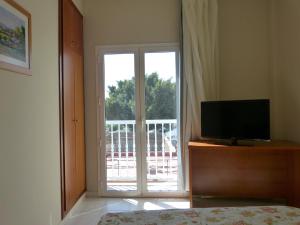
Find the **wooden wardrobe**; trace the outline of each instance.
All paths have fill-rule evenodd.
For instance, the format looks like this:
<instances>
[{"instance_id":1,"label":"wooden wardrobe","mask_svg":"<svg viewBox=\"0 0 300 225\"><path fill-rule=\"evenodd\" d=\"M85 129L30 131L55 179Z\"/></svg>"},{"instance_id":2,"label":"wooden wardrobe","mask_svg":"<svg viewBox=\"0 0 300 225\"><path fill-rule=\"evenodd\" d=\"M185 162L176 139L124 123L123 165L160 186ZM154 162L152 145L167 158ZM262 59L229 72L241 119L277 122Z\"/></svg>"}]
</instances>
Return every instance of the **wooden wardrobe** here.
<instances>
[{"instance_id":1,"label":"wooden wardrobe","mask_svg":"<svg viewBox=\"0 0 300 225\"><path fill-rule=\"evenodd\" d=\"M75 204L76 202L86 190L85 163L84 119L84 89L83 66L83 17L71 0L59 0L60 8L60 96L61 140L61 177L62 207L62 217L64 217Z\"/></svg>"}]
</instances>

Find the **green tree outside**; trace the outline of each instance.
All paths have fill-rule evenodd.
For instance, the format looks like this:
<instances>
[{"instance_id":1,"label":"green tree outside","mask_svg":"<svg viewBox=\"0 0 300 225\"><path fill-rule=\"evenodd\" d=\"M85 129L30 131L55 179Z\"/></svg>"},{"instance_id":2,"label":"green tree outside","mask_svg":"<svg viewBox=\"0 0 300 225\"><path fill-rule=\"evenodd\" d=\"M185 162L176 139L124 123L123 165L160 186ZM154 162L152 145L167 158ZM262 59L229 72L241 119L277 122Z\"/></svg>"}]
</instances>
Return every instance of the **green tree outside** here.
<instances>
[{"instance_id":1,"label":"green tree outside","mask_svg":"<svg viewBox=\"0 0 300 225\"><path fill-rule=\"evenodd\" d=\"M153 73L145 76L145 104L146 118L147 120L158 119L176 119L176 83L172 82L171 79L165 80L161 79L157 73ZM118 81L116 86L108 86L108 97L105 99L106 117L107 120L135 120L135 79L133 78L129 80Z\"/></svg>"}]
</instances>

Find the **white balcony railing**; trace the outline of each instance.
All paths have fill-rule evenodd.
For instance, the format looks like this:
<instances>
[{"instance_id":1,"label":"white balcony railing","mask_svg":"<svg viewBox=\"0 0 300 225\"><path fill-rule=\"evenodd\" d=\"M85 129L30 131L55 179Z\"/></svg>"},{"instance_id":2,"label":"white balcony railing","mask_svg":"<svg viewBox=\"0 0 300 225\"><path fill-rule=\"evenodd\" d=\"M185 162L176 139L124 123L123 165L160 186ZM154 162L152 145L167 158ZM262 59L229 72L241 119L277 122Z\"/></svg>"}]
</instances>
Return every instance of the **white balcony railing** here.
<instances>
[{"instance_id":1,"label":"white balcony railing","mask_svg":"<svg viewBox=\"0 0 300 225\"><path fill-rule=\"evenodd\" d=\"M177 152L177 119L171 119L169 120L146 120L146 145L147 179L150 182L172 182L177 180L178 165ZM135 139L136 135L135 120L120 120L118 121L106 121L106 153L107 181L123 182L128 182L136 180L136 146Z\"/></svg>"}]
</instances>

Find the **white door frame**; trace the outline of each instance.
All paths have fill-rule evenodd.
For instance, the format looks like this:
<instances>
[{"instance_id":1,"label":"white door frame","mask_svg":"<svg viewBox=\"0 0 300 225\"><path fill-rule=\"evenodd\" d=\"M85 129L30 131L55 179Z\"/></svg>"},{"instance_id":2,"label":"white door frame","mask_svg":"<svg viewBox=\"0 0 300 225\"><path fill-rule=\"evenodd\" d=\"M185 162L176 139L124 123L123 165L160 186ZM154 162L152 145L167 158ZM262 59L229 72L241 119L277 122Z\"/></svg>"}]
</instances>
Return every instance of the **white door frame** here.
<instances>
[{"instance_id":1,"label":"white door frame","mask_svg":"<svg viewBox=\"0 0 300 225\"><path fill-rule=\"evenodd\" d=\"M179 43L168 43L164 44L124 45L96 46L96 85L97 107L97 140L98 162L98 196L127 197L182 197L187 196L187 193L183 191L183 184L181 158L181 151L179 147L178 152L178 191L174 192L151 192L147 191L147 173L146 152L144 147L146 142L145 116L144 103L145 103L144 94L145 62L144 57L145 53L174 52L176 53L176 93L177 97L180 97L180 58ZM137 181L137 191L119 192L121 191L107 191L106 172L105 143L105 131L104 126L100 125L105 123L104 107L105 105L105 96L102 91L105 90L104 69L104 61L103 56L106 54L127 54L134 54L135 58L136 101L136 149L142 149L142 151L136 151ZM177 129L178 143L180 140L180 131L179 108L179 104L177 104ZM181 146L180 142L177 146Z\"/></svg>"}]
</instances>

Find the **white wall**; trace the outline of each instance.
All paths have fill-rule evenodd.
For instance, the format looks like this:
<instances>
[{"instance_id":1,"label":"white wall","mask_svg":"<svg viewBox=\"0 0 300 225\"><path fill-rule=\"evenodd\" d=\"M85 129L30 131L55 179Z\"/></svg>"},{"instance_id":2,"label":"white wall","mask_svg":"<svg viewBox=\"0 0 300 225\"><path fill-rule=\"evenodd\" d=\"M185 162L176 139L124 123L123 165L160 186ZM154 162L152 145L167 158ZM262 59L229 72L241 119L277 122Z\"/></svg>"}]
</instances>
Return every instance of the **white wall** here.
<instances>
[{"instance_id":1,"label":"white wall","mask_svg":"<svg viewBox=\"0 0 300 225\"><path fill-rule=\"evenodd\" d=\"M222 99L245 99L266 98L270 98L269 57L269 0L219 0L219 26L220 70L220 89Z\"/></svg>"},{"instance_id":2,"label":"white wall","mask_svg":"<svg viewBox=\"0 0 300 225\"><path fill-rule=\"evenodd\" d=\"M26 76L3 70L0 70L0 178L0 225L51 225L57 225L60 220L60 202L59 137L59 112L58 89L58 1L50 0L16 0L32 14L32 76Z\"/></svg>"},{"instance_id":3,"label":"white wall","mask_svg":"<svg viewBox=\"0 0 300 225\"><path fill-rule=\"evenodd\" d=\"M59 225L61 216L60 187L60 165L59 132L58 51L58 0L18 0L16 1L32 14L32 76L26 76L0 69L0 181L0 225Z\"/></svg>"},{"instance_id":4,"label":"white wall","mask_svg":"<svg viewBox=\"0 0 300 225\"><path fill-rule=\"evenodd\" d=\"M300 0L219 0L220 21L220 34L219 38L220 48L221 98L226 99L271 98L271 131L273 139L282 139L300 142L300 93L299 89L300 79L300 31L299 27L300 15Z\"/></svg>"},{"instance_id":5,"label":"white wall","mask_svg":"<svg viewBox=\"0 0 300 225\"><path fill-rule=\"evenodd\" d=\"M84 8L83 4L83 0L72 0L73 2L77 7L82 14L84 14L84 9L83 6Z\"/></svg>"},{"instance_id":6,"label":"white wall","mask_svg":"<svg viewBox=\"0 0 300 225\"><path fill-rule=\"evenodd\" d=\"M235 99L256 99L267 98L271 100L271 137L274 139L283 139L282 121L282 117L278 109L280 96L277 91L276 85L279 83L276 77L276 57L272 57L276 52L277 41L272 39L278 34L274 33L275 16L272 10L273 4L277 0L219 0L219 23L220 31L219 35L220 51L220 86L221 98L226 100Z\"/></svg>"},{"instance_id":7,"label":"white wall","mask_svg":"<svg viewBox=\"0 0 300 225\"><path fill-rule=\"evenodd\" d=\"M281 136L285 139L300 142L300 84L300 30L299 26L300 16L300 0L273 0L273 6L274 14L273 18L274 28L273 38L275 39L274 44L274 57L273 74L275 82L274 89L278 105L276 112L281 121Z\"/></svg>"},{"instance_id":8,"label":"white wall","mask_svg":"<svg viewBox=\"0 0 300 225\"><path fill-rule=\"evenodd\" d=\"M97 193L98 189L97 153L96 132L96 91L95 70L96 66L95 49L96 45L112 45L127 44L150 43L179 42L179 9L178 0L123 0L85 0L84 4L85 22L84 26L85 38L85 81L86 131L87 163L87 188L89 192Z\"/></svg>"}]
</instances>

